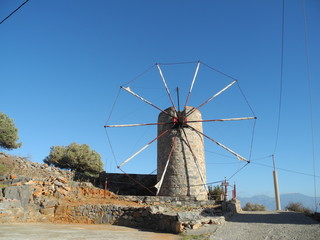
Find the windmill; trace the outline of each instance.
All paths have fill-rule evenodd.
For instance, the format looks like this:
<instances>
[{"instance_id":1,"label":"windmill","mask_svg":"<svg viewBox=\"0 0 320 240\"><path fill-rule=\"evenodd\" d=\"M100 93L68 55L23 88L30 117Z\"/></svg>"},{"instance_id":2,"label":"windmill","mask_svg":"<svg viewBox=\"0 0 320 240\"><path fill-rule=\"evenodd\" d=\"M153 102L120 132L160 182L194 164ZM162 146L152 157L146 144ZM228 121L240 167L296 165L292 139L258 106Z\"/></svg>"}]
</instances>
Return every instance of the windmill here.
<instances>
[{"instance_id":1,"label":"windmill","mask_svg":"<svg viewBox=\"0 0 320 240\"><path fill-rule=\"evenodd\" d=\"M165 108L160 107L132 89L129 85L119 88L150 107L157 110L159 113L157 122L143 123L107 124L104 126L106 129L148 126L157 126L157 136L124 160L121 164L116 164L119 169L124 165L133 159L150 146L157 141L157 183L155 186L157 190L156 195L167 196L192 196L199 200L203 200L207 199L206 176L206 166L204 148L205 139L217 145L234 156L240 161L249 162L249 160L214 139L203 131L202 123L250 120L256 119L256 116L247 117L208 119L202 119L201 108L208 104L214 99L234 85L238 81L232 78L232 82L225 85L218 91L210 94L201 104L194 106L189 106L189 102L198 74L201 65L209 66L199 61L198 61L187 93L185 98L184 105L180 106L179 87L176 88L177 101L175 102L166 81L160 64L154 64L158 71L162 85L171 104ZM212 69L222 74L219 70Z\"/></svg>"}]
</instances>

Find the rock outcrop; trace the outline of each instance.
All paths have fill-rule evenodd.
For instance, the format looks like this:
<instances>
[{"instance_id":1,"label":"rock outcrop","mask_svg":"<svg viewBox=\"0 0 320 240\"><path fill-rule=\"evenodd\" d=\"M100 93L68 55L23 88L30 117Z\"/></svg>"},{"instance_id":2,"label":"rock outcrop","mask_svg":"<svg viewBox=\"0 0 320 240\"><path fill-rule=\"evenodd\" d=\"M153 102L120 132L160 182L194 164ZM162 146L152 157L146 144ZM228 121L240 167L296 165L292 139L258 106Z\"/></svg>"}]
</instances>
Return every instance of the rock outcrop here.
<instances>
[{"instance_id":1,"label":"rock outcrop","mask_svg":"<svg viewBox=\"0 0 320 240\"><path fill-rule=\"evenodd\" d=\"M94 187L91 183L73 181L73 174L69 171L64 171L44 164L34 163L20 157L13 157L0 152L0 163L6 165L10 171L0 177L0 222L43 222L74 223L101 224L112 224L150 229L159 231L177 233L190 229L194 229L206 224L223 224L224 220L222 208L209 201L200 202L196 201L191 198L182 199L175 197L165 197L151 196L147 197L139 196L118 196L106 190ZM231 203L224 207L234 213L237 211L237 204Z\"/></svg>"}]
</instances>

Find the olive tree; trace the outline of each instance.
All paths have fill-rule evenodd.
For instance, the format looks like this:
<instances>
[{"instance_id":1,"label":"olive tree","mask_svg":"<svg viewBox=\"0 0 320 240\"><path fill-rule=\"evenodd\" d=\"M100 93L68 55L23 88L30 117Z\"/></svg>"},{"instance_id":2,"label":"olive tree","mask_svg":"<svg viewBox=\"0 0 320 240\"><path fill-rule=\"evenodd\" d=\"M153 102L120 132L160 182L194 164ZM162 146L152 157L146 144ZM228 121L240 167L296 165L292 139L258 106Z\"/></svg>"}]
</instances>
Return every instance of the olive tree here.
<instances>
[{"instance_id":1,"label":"olive tree","mask_svg":"<svg viewBox=\"0 0 320 240\"><path fill-rule=\"evenodd\" d=\"M51 147L50 153L43 161L49 165L52 165L59 168L65 169L69 169L78 173L81 173L88 176L94 176L100 173L103 169L103 165L100 154L93 150L90 150L90 147L88 145L84 144L81 145L76 143L72 143L67 146L55 146Z\"/></svg>"},{"instance_id":2,"label":"olive tree","mask_svg":"<svg viewBox=\"0 0 320 240\"><path fill-rule=\"evenodd\" d=\"M5 114L0 112L0 148L7 149L5 150L10 150L15 149L21 147L22 143L17 143L18 139L19 139L18 134L18 130L15 126L14 121L11 119Z\"/></svg>"},{"instance_id":3,"label":"olive tree","mask_svg":"<svg viewBox=\"0 0 320 240\"><path fill-rule=\"evenodd\" d=\"M222 186L217 185L216 187L215 185L213 189L212 186L208 186L209 196L209 198L217 201L223 200L221 198L221 196L224 192Z\"/></svg>"}]
</instances>

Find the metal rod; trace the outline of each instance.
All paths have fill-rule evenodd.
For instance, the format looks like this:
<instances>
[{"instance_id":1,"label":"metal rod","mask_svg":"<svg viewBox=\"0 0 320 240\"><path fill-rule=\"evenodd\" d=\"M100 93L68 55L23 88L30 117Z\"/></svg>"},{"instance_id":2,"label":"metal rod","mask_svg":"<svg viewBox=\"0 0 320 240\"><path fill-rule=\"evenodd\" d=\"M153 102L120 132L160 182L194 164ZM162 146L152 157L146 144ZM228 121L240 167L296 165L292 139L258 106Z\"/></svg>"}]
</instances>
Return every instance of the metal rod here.
<instances>
[{"instance_id":1,"label":"metal rod","mask_svg":"<svg viewBox=\"0 0 320 240\"><path fill-rule=\"evenodd\" d=\"M160 180L155 186L157 188L157 192L156 195L158 195L160 191L162 184L167 168L172 155L176 140L177 134L176 134L173 140L172 147L171 145L170 153L169 153L167 161L163 172Z\"/></svg>"},{"instance_id":2,"label":"metal rod","mask_svg":"<svg viewBox=\"0 0 320 240\"><path fill-rule=\"evenodd\" d=\"M148 104L159 110L164 113L172 117L175 117L173 116L164 110L158 107L142 97L135 93L129 88L131 87L127 87L127 88L123 86L120 87L134 96L138 98Z\"/></svg>"},{"instance_id":3,"label":"metal rod","mask_svg":"<svg viewBox=\"0 0 320 240\"><path fill-rule=\"evenodd\" d=\"M176 90L177 92L177 96L178 108L179 113L180 111L180 100L179 93L179 89L177 86Z\"/></svg>"},{"instance_id":4,"label":"metal rod","mask_svg":"<svg viewBox=\"0 0 320 240\"><path fill-rule=\"evenodd\" d=\"M161 134L155 138L146 145L139 150L130 157L120 164L118 167L119 168L126 163L132 159L140 153L145 149L151 145L151 144L162 136L170 130L167 130L165 131Z\"/></svg>"},{"instance_id":5,"label":"metal rod","mask_svg":"<svg viewBox=\"0 0 320 240\"><path fill-rule=\"evenodd\" d=\"M159 65L157 63L156 65L159 71L160 75L160 76L165 87L167 93L174 109L176 110L176 108L174 104L173 100L168 87L165 80L161 69Z\"/></svg>"},{"instance_id":6,"label":"metal rod","mask_svg":"<svg viewBox=\"0 0 320 240\"><path fill-rule=\"evenodd\" d=\"M187 145L194 159L194 161L196 165L198 171L200 175L201 181L202 179L203 186L206 192L208 193L208 191L206 187L206 183L204 179L204 177L200 169L200 168L197 158L192 149L188 139L187 136L186 132L185 131L183 127L182 129L183 133L185 137Z\"/></svg>"},{"instance_id":7,"label":"metal rod","mask_svg":"<svg viewBox=\"0 0 320 240\"><path fill-rule=\"evenodd\" d=\"M243 157L227 147L222 144L211 138L205 134L192 127L189 124L188 127L189 127L200 134L217 144L219 146L223 148L231 153L237 157L240 161L242 160L247 162L251 162L250 161Z\"/></svg>"},{"instance_id":8,"label":"metal rod","mask_svg":"<svg viewBox=\"0 0 320 240\"><path fill-rule=\"evenodd\" d=\"M193 77L193 78L188 94L185 104L184 108L187 106L190 96L191 93L194 85L195 79L196 79L200 64L200 61L198 61L198 62L195 73Z\"/></svg>"},{"instance_id":9,"label":"metal rod","mask_svg":"<svg viewBox=\"0 0 320 240\"><path fill-rule=\"evenodd\" d=\"M130 124L114 125L107 125L103 126L106 128L119 127L127 127L142 126L157 125L161 125L173 123L173 122L164 123L164 122L162 123L146 123L134 124Z\"/></svg>"},{"instance_id":10,"label":"metal rod","mask_svg":"<svg viewBox=\"0 0 320 240\"><path fill-rule=\"evenodd\" d=\"M186 115L186 117L192 114L195 111L200 109L198 108L200 108L206 104L219 95L230 87L235 83L238 81L236 80L235 80L217 93L213 95L213 96L208 99L203 103L197 107L192 109L192 110L189 111Z\"/></svg>"},{"instance_id":11,"label":"metal rod","mask_svg":"<svg viewBox=\"0 0 320 240\"><path fill-rule=\"evenodd\" d=\"M220 119L206 120L202 120L188 121L185 123L201 122L213 122L217 121L215 122L230 121L246 120L256 119L256 117L244 117L242 118L236 118Z\"/></svg>"}]
</instances>

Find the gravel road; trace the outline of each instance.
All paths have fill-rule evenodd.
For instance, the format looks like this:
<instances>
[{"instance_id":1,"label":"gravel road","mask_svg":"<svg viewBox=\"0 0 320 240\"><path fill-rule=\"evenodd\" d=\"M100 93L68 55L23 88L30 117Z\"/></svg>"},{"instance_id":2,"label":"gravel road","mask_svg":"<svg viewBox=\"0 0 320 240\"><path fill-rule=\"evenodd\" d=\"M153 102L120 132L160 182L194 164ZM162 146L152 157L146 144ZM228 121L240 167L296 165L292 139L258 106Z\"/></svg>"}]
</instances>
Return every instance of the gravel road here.
<instances>
[{"instance_id":1,"label":"gravel road","mask_svg":"<svg viewBox=\"0 0 320 240\"><path fill-rule=\"evenodd\" d=\"M320 223L315 221L308 217L302 214L293 212L287 212L283 211L279 212L271 212L245 212L235 215L228 220L227 220L225 225L217 226L212 225L191 231L187 234L194 235L203 235L203 239L218 240L286 240L320 240Z\"/></svg>"}]
</instances>

